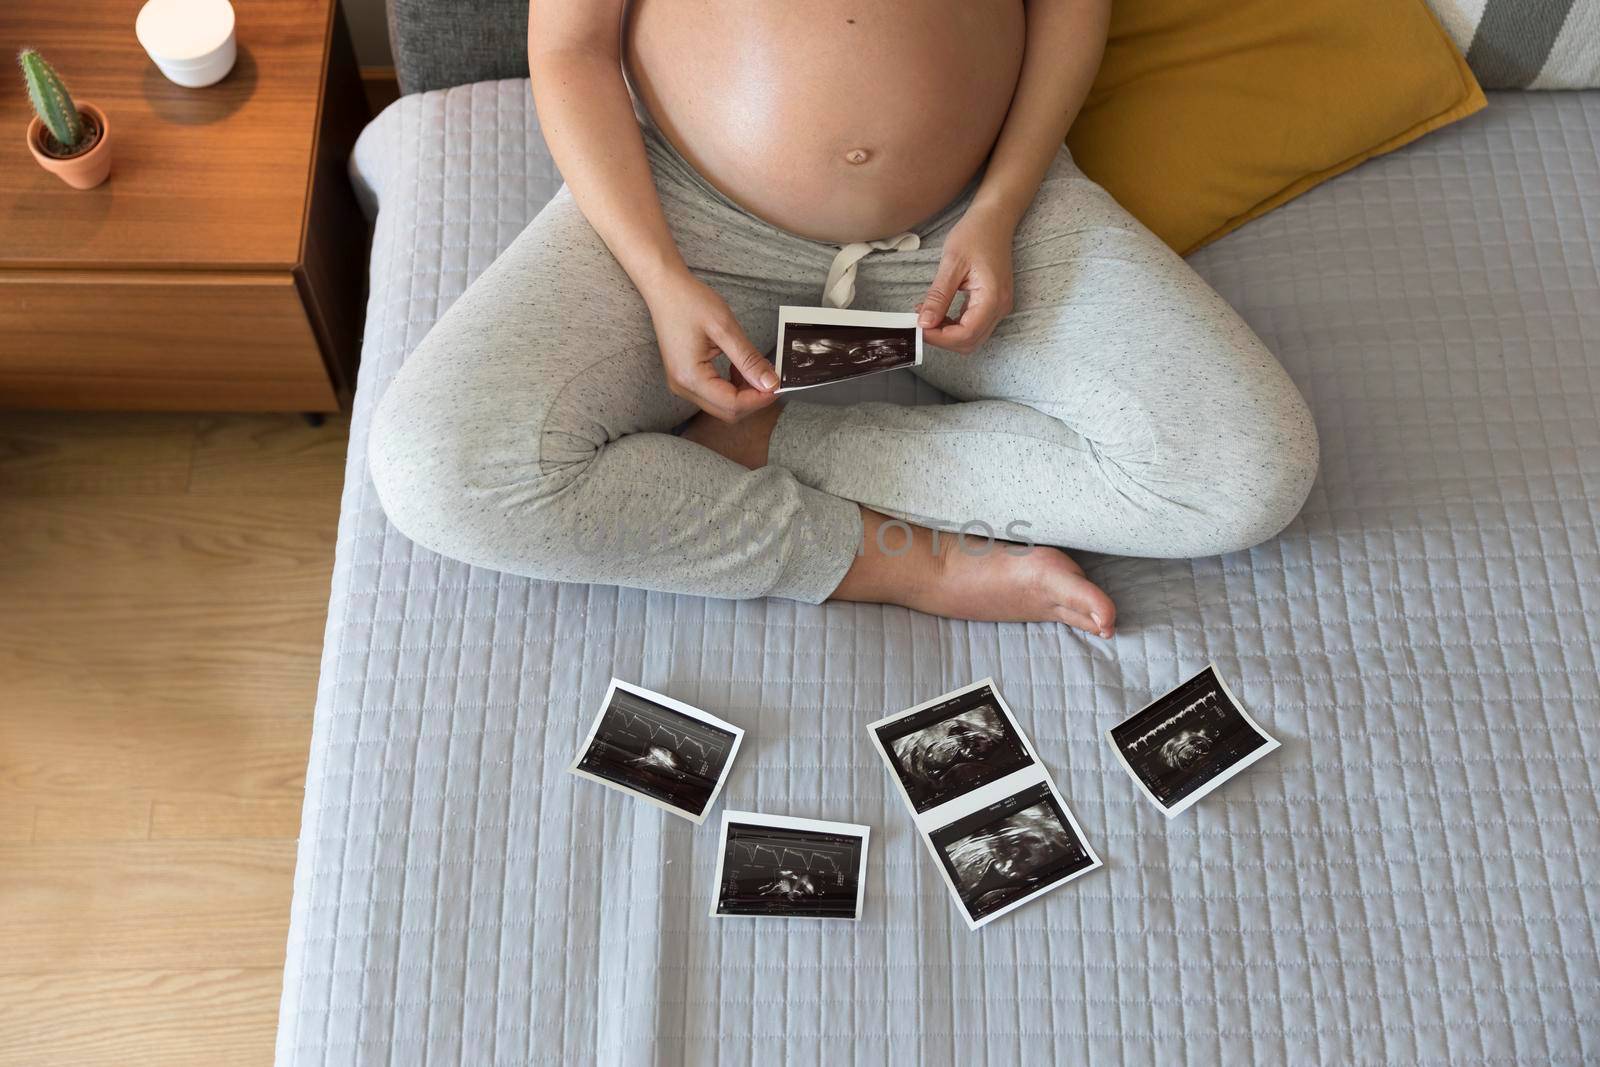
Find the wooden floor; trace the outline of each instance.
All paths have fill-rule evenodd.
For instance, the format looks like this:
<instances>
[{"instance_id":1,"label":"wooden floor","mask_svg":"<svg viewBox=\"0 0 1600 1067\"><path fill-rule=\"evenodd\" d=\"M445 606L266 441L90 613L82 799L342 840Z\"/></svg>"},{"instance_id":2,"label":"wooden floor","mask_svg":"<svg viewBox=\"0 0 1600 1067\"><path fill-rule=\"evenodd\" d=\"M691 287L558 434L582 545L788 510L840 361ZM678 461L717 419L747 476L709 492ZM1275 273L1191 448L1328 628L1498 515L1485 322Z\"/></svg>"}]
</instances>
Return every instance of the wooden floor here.
<instances>
[{"instance_id":1,"label":"wooden floor","mask_svg":"<svg viewBox=\"0 0 1600 1067\"><path fill-rule=\"evenodd\" d=\"M265 1064L271 1059L298 824L347 435L343 419L315 429L296 416L45 415L0 412L0 1064Z\"/></svg>"}]
</instances>

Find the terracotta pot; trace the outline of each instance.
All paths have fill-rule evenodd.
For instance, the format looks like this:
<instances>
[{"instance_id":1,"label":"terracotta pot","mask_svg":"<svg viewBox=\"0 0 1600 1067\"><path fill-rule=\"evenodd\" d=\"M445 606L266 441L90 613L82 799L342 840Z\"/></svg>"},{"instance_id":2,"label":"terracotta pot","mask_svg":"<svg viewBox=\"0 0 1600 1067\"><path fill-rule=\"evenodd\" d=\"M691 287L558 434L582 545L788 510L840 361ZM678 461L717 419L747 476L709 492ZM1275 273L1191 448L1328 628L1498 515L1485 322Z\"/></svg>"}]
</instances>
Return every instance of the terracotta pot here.
<instances>
[{"instance_id":1,"label":"terracotta pot","mask_svg":"<svg viewBox=\"0 0 1600 1067\"><path fill-rule=\"evenodd\" d=\"M44 150L44 126L37 116L33 116L27 131L28 147L40 166L54 174L70 186L79 189L90 189L105 181L109 173L111 162L110 132L108 121L103 111L92 103L78 102L79 113L92 119L100 130L100 139L88 152L65 158L53 156Z\"/></svg>"}]
</instances>

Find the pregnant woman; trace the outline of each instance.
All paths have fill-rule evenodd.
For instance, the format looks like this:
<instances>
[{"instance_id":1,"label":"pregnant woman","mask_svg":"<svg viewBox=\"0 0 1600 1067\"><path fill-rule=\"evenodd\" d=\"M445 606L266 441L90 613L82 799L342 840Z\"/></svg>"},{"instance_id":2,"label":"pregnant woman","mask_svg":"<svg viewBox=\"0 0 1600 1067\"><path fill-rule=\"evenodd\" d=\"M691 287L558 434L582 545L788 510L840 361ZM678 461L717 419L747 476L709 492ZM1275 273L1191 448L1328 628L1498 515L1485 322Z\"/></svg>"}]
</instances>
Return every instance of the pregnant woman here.
<instances>
[{"instance_id":1,"label":"pregnant woman","mask_svg":"<svg viewBox=\"0 0 1600 1067\"><path fill-rule=\"evenodd\" d=\"M1061 142L1095 75L1107 30L1108 0L633 0L533 0L529 60L541 128L567 185L441 319L408 360L378 407L372 434L372 475L392 523L419 544L473 564L544 578L728 597L889 602L955 618L1060 622L1110 637L1116 609L1062 549L1188 558L1243 549L1273 536L1298 513L1315 474L1318 442L1305 404L1282 368L1232 309L1177 257L1078 170ZM778 305L819 303L919 313L928 348L918 374L956 401L944 406L779 404L770 362ZM942 532L982 527L1028 544L996 546Z\"/></svg>"}]
</instances>

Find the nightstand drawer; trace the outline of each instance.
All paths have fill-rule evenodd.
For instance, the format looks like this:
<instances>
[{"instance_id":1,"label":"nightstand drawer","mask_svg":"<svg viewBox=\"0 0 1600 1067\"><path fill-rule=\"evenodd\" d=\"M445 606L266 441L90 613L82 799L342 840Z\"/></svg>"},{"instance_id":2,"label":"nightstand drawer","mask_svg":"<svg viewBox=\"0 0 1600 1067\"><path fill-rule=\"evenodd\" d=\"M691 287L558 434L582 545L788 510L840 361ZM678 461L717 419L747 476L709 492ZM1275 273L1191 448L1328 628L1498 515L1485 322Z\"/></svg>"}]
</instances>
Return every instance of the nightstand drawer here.
<instances>
[{"instance_id":1,"label":"nightstand drawer","mask_svg":"<svg viewBox=\"0 0 1600 1067\"><path fill-rule=\"evenodd\" d=\"M0 271L0 407L89 407L117 409L335 411L339 403L292 274L248 273L51 271Z\"/></svg>"}]
</instances>

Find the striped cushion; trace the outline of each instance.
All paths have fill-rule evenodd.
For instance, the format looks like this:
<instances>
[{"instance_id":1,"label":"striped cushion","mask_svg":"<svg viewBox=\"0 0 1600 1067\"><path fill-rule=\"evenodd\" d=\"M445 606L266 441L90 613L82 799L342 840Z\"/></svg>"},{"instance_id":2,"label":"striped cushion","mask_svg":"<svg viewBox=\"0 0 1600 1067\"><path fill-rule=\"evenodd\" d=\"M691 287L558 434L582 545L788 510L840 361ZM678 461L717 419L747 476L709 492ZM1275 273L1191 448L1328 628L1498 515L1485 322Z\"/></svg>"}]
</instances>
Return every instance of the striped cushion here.
<instances>
[{"instance_id":1,"label":"striped cushion","mask_svg":"<svg viewBox=\"0 0 1600 1067\"><path fill-rule=\"evenodd\" d=\"M1483 88L1567 89L1600 87L1600 0L1428 0L1462 53Z\"/></svg>"}]
</instances>

